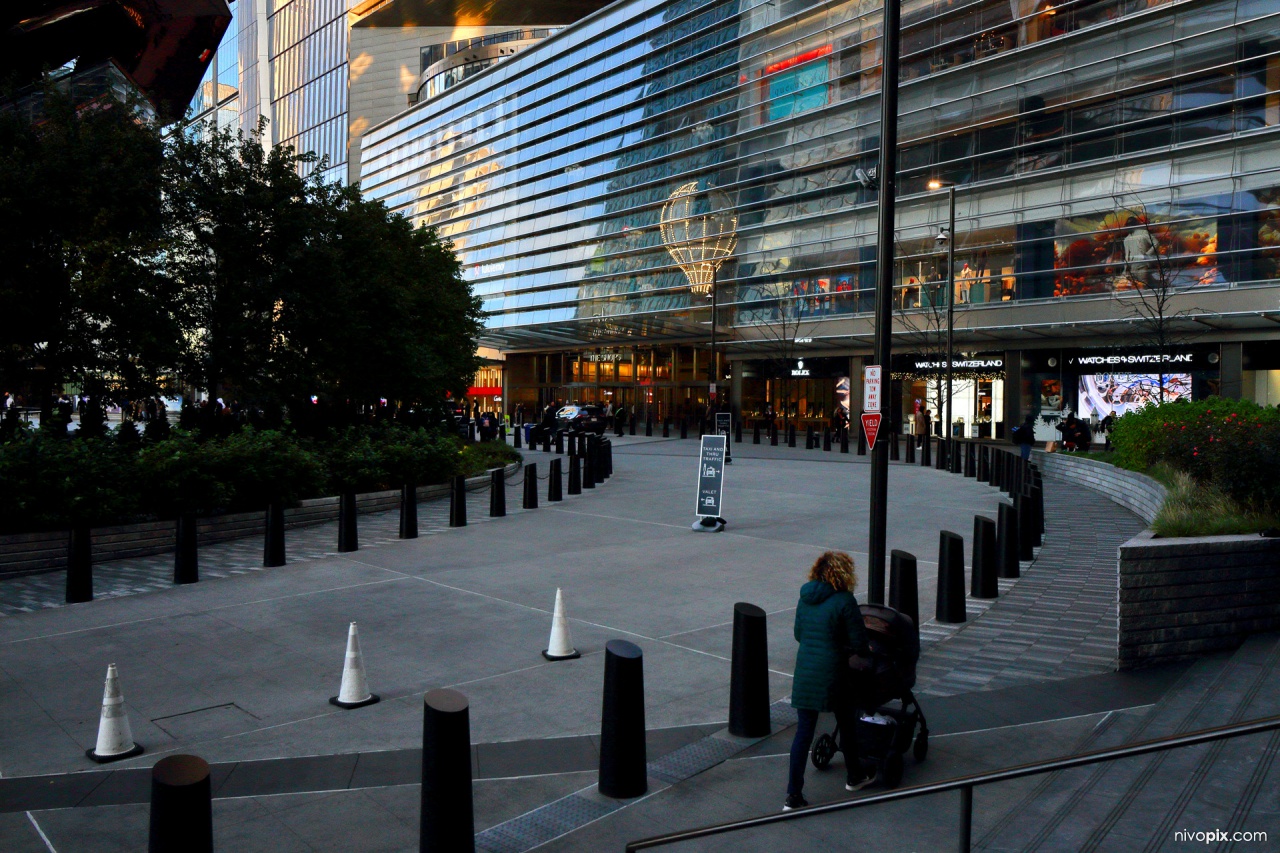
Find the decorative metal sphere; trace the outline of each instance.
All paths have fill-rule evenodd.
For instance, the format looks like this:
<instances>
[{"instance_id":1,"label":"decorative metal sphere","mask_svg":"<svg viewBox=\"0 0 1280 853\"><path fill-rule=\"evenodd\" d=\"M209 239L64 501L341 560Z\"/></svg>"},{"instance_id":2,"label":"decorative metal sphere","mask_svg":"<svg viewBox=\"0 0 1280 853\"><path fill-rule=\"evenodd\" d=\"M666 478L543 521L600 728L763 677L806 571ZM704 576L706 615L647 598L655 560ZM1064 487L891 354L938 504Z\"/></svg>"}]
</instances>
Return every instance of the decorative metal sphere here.
<instances>
[{"instance_id":1,"label":"decorative metal sphere","mask_svg":"<svg viewBox=\"0 0 1280 853\"><path fill-rule=\"evenodd\" d=\"M732 254L736 244L737 217L727 193L714 188L699 193L697 180L683 184L671 193L661 210L660 225L663 242L671 256L686 274L693 292L704 294L710 292L716 270Z\"/></svg>"}]
</instances>

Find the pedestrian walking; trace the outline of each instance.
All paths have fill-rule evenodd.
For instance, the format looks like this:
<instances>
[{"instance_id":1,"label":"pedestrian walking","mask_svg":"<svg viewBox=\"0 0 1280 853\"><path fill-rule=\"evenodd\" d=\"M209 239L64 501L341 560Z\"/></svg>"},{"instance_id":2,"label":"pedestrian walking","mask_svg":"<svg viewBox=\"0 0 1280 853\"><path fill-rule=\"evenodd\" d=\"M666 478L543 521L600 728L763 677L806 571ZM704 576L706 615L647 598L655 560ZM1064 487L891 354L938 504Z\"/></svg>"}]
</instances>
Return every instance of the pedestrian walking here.
<instances>
[{"instance_id":1,"label":"pedestrian walking","mask_svg":"<svg viewBox=\"0 0 1280 853\"><path fill-rule=\"evenodd\" d=\"M875 781L857 758L855 703L850 695L849 657L865 658L869 653L866 633L858 603L853 594L856 583L856 572L852 558L844 552L826 551L816 560L800 592L793 633L799 644L790 703L797 710L798 724L791 748L787 794L783 811L808 806L803 794L805 768L820 712L835 712L840 731L840 748L846 757L847 773L846 790L856 791Z\"/></svg>"}]
</instances>

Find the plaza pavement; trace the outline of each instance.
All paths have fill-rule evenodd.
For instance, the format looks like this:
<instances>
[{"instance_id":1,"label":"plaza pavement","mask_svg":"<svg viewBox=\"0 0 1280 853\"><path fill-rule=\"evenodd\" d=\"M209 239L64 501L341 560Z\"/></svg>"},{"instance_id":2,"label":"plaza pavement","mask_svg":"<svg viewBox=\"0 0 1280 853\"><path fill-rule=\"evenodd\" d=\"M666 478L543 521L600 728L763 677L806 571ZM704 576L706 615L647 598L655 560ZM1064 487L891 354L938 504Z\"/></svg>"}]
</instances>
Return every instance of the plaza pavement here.
<instances>
[{"instance_id":1,"label":"plaza pavement","mask_svg":"<svg viewBox=\"0 0 1280 853\"><path fill-rule=\"evenodd\" d=\"M825 548L849 550L866 565L867 457L743 443L726 475L726 533L692 533L697 440L615 437L614 478L558 505L520 512L515 478L508 496L508 517L451 530L430 521L441 507L423 504L425 537L395 542L393 514L361 518L362 551L338 556L335 524L290 533L290 566L255 571L250 556L262 543L232 543L201 549L202 584L165 588L171 567L163 557L98 567L98 579L119 594L87 604L53 607L48 577L0 581L0 601L22 600L29 612L0 617L0 773L0 850L136 849L146 834L145 770L166 752L193 752L216 764L215 829L221 850L416 850L417 788L413 783L424 691L448 685L469 695L477 769L477 829L492 849L522 849L553 836L521 829L521 816L553 813L558 802L591 804L604 641L618 636L643 648L650 761L707 750L726 720L733 602L750 601L768 611L772 700L785 699L795 652L790 616L807 566ZM910 783L1058 753L1102 717L1151 703L1178 670L1114 677L1114 548L1142 526L1115 504L1050 483L1046 545L1021 581L1004 581L997 603L969 601L972 621L963 627L925 623L920 691L936 737L931 760L908 771ZM785 777L786 711L779 702L778 732L760 744L734 744L733 760L689 765L663 790L623 810L597 804L600 820L573 827L547 849L614 849L629 837L776 808ZM994 517L1000 494L971 479L897 462L891 466L888 545L919 556L921 616L933 612L938 530L969 535L975 513ZM102 773L82 755L96 735L103 672L117 662L135 736L148 752ZM356 711L339 711L326 703L337 691L348 621L359 621L371 687L384 701ZM579 660L553 664L542 660L556 586L564 590ZM749 849L797 849L798 840L835 831L827 819L808 829L764 832ZM840 797L839 775L811 772L812 801ZM475 492L469 511L474 523L486 516L487 497ZM546 453L525 451L545 475ZM892 828L897 806L879 820Z\"/></svg>"}]
</instances>

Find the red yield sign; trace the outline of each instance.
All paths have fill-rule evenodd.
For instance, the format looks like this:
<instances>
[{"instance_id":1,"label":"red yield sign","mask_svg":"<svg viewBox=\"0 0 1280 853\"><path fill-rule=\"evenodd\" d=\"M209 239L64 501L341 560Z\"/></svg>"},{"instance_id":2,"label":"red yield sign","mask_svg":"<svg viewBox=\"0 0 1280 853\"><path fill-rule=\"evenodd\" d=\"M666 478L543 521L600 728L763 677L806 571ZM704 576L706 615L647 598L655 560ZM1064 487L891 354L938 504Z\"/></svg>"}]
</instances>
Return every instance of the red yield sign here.
<instances>
[{"instance_id":1,"label":"red yield sign","mask_svg":"<svg viewBox=\"0 0 1280 853\"><path fill-rule=\"evenodd\" d=\"M863 428L867 438L868 449L873 448L879 431L882 416L881 413L874 412L872 413L863 413L861 417Z\"/></svg>"}]
</instances>

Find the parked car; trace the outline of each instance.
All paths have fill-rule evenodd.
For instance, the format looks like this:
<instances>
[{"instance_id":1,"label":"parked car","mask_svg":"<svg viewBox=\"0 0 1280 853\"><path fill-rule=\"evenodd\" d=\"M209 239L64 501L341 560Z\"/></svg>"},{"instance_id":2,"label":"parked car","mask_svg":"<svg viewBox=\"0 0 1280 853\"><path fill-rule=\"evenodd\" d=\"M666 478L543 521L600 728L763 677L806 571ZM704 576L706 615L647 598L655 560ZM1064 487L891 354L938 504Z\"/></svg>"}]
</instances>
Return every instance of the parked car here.
<instances>
[{"instance_id":1,"label":"parked car","mask_svg":"<svg viewBox=\"0 0 1280 853\"><path fill-rule=\"evenodd\" d=\"M607 427L607 420L601 407L593 405L569 405L563 407L557 412L556 419L558 428L584 432L594 432L602 435Z\"/></svg>"}]
</instances>

